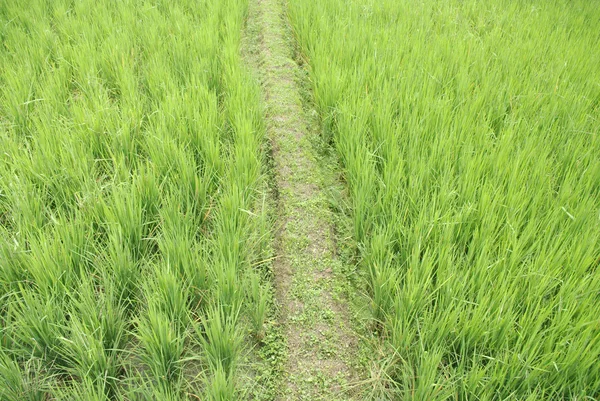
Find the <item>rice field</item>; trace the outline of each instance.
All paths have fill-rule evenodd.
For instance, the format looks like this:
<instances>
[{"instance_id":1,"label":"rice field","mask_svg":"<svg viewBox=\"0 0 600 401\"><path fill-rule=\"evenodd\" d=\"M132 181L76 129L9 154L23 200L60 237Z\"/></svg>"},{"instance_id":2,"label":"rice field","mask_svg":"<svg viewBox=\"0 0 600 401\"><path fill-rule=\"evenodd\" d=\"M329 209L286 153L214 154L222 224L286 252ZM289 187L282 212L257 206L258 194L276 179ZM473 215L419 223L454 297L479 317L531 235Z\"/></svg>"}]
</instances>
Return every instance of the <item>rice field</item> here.
<instances>
[{"instance_id":1,"label":"rice field","mask_svg":"<svg viewBox=\"0 0 600 401\"><path fill-rule=\"evenodd\" d=\"M0 400L272 400L284 393L282 383L302 381L281 369L316 359L318 351L334 362L338 346L315 337L337 322L356 326L370 359L353 349L346 350L362 368L360 383L345 383L365 400L600 400L600 7L587 0L419 0L282 0L298 48L288 50L282 27L269 28L280 12L269 14L258 0L0 0ZM266 126L277 126L283 138L300 130L286 121L317 120L321 141L336 157L349 203L330 220L349 223L351 237L324 226L329 247L350 245L355 270L327 253L320 262L333 289L351 287L355 321L338 312L339 293L311 300L314 305L327 306L306 342L286 361L285 319L277 316L287 303L301 309L297 299L279 299L275 287L289 287L294 277L274 276L271 260L303 261L319 249L303 249L307 238L287 234L296 254L276 246L278 223L276 176L288 192L324 200L316 182L331 182L321 177L300 177L312 185L293 189L294 171L275 171ZM265 111L265 89L243 52L285 55L293 50L307 75L298 79L309 114L286 119L284 114L303 105L280 104L281 116ZM265 64L264 71L283 70L266 91L275 99L301 99L296 86L288 83L296 65L277 59ZM319 384L301 383L323 399L358 399L343 387L338 394L319 394ZM304 169L311 152L279 149L281 159L296 154ZM305 279L302 297L316 297L317 284ZM248 23L248 1L258 3L256 21ZM291 225L315 223L317 217L301 215ZM350 276L341 285L332 266ZM280 46L274 54L264 43Z\"/></svg>"},{"instance_id":2,"label":"rice field","mask_svg":"<svg viewBox=\"0 0 600 401\"><path fill-rule=\"evenodd\" d=\"M0 400L127 400L236 399L239 362L263 328L269 292L259 264L268 254L268 226L264 211L263 127L258 98L259 88L248 77L240 56L240 39L247 3L238 0L114 1L102 0L0 1Z\"/></svg>"},{"instance_id":3,"label":"rice field","mask_svg":"<svg viewBox=\"0 0 600 401\"><path fill-rule=\"evenodd\" d=\"M377 399L428 400L586 400L600 399L600 9L590 1L434 0L324 0L317 2L290 0L290 17L301 55L307 66L316 111L320 114L324 138L336 149L348 187L354 235L369 303L368 315L380 343L378 382L371 381L371 394Z\"/></svg>"}]
</instances>

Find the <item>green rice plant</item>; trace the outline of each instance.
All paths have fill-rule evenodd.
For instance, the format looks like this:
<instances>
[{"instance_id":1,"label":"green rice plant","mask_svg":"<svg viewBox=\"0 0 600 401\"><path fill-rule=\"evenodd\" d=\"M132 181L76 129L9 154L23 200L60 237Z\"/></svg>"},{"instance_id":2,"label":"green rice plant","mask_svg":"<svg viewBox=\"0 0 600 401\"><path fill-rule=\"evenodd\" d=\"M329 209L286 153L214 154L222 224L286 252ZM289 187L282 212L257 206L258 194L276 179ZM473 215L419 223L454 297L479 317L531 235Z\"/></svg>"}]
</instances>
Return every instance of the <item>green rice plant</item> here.
<instances>
[{"instance_id":1,"label":"green rice plant","mask_svg":"<svg viewBox=\"0 0 600 401\"><path fill-rule=\"evenodd\" d=\"M149 308L159 311L165 315L167 319L177 326L178 330L185 330L188 323L189 297L189 286L187 282L183 280L171 269L170 265L164 265L160 263L154 266L154 267L144 291L147 296L147 304Z\"/></svg>"},{"instance_id":2,"label":"green rice plant","mask_svg":"<svg viewBox=\"0 0 600 401\"><path fill-rule=\"evenodd\" d=\"M93 383L101 383L106 395L114 395L116 388L116 380L119 373L119 369L114 358L111 358L110 351L105 350L101 338L93 331L86 327L74 317L69 323L70 334L69 338L62 338L63 344L63 350L65 357L69 359L70 371L73 376L84 379L88 379Z\"/></svg>"},{"instance_id":3,"label":"green rice plant","mask_svg":"<svg viewBox=\"0 0 600 401\"><path fill-rule=\"evenodd\" d=\"M140 284L138 280L143 270L140 261L135 261L131 252L128 247L126 247L121 239L120 231L115 230L110 232L105 255L102 260L98 262L101 274L105 282L111 282L120 305L124 308L127 313L135 309L137 300L139 296Z\"/></svg>"},{"instance_id":4,"label":"green rice plant","mask_svg":"<svg viewBox=\"0 0 600 401\"><path fill-rule=\"evenodd\" d=\"M598 54L589 51L599 41L600 13L590 2L428 1L327 0L316 4L299 0L291 0L290 17L302 55L308 62L308 74L327 139L337 151L349 189L355 237L365 280L362 284L372 300L372 316L384 349L394 349L396 368L386 368L393 383L389 398L443 400L492 399L597 399L600 395L598 308L600 231L598 226L600 163L599 85ZM382 356L380 365L390 365Z\"/></svg>"},{"instance_id":5,"label":"green rice plant","mask_svg":"<svg viewBox=\"0 0 600 401\"><path fill-rule=\"evenodd\" d=\"M3 299L8 296L13 292L18 290L20 285L30 278L24 266L26 256L23 252L19 251L17 246L18 240L5 232L3 232L1 238L3 238L0 243L0 257L3 261L2 268L0 271L0 297ZM2 302L2 306L0 310L4 310L5 302Z\"/></svg>"},{"instance_id":6,"label":"green rice plant","mask_svg":"<svg viewBox=\"0 0 600 401\"><path fill-rule=\"evenodd\" d=\"M119 377L125 372L121 362L122 352L128 343L127 324L123 307L117 302L119 301L110 281L98 292L91 282L84 281L80 284L78 294L74 294L73 298L80 298L73 302L73 309L70 315L68 336L61 338L63 344L62 348L65 356L71 363L73 376L88 380L104 389L106 397L112 398L117 394Z\"/></svg>"},{"instance_id":7,"label":"green rice plant","mask_svg":"<svg viewBox=\"0 0 600 401\"><path fill-rule=\"evenodd\" d=\"M254 334L258 340L262 340L264 337L264 325L268 316L267 315L269 310L270 294L267 288L261 283L261 279L258 273L252 272L249 281L249 285L247 288L247 295L249 299L248 312Z\"/></svg>"},{"instance_id":8,"label":"green rice plant","mask_svg":"<svg viewBox=\"0 0 600 401\"><path fill-rule=\"evenodd\" d=\"M184 214L180 209L181 203L176 200L179 198L173 197L161 211L162 234L158 240L158 246L165 262L178 277L178 279L188 284L192 303L194 307L202 306L207 300L209 289L213 286L204 253L207 246L206 241L201 242L196 240L199 223L198 216L191 214Z\"/></svg>"},{"instance_id":9,"label":"green rice plant","mask_svg":"<svg viewBox=\"0 0 600 401\"><path fill-rule=\"evenodd\" d=\"M43 386L43 382L29 371L23 371L19 365L5 353L1 351L0 356L0 396L3 400L12 401L22 400L33 401L41 401L45 399L45 394Z\"/></svg>"},{"instance_id":10,"label":"green rice plant","mask_svg":"<svg viewBox=\"0 0 600 401\"><path fill-rule=\"evenodd\" d=\"M144 317L138 322L136 335L143 350L141 356L142 360L149 370L152 378L158 387L167 392L180 392L182 384L182 363L184 348L184 342L181 331L177 327L178 325L176 321L171 320L165 312L158 310L154 307L150 307Z\"/></svg>"},{"instance_id":11,"label":"green rice plant","mask_svg":"<svg viewBox=\"0 0 600 401\"><path fill-rule=\"evenodd\" d=\"M138 261L147 256L151 248L151 240L147 222L144 218L144 208L140 194L136 191L132 185L123 185L113 189L113 197L112 202L104 206L104 220L108 225L108 230L118 237L119 242L123 243L127 249L131 252L133 259Z\"/></svg>"},{"instance_id":12,"label":"green rice plant","mask_svg":"<svg viewBox=\"0 0 600 401\"><path fill-rule=\"evenodd\" d=\"M389 242L385 234L374 235L371 239L371 251L368 255L365 263L369 268L368 284L371 297L371 312L372 318L375 323L377 330L381 330L386 318L392 311L394 303L394 294L399 283L393 264L393 259L388 250Z\"/></svg>"},{"instance_id":13,"label":"green rice plant","mask_svg":"<svg viewBox=\"0 0 600 401\"><path fill-rule=\"evenodd\" d=\"M71 388L65 388L57 386L53 391L53 395L57 400L70 401L80 400L105 401L113 399L119 399L114 396L110 397L107 394L107 390L104 382L100 382L89 379L86 378Z\"/></svg>"},{"instance_id":14,"label":"green rice plant","mask_svg":"<svg viewBox=\"0 0 600 401\"><path fill-rule=\"evenodd\" d=\"M219 306L214 306L208 309L207 315L201 322L194 325L195 334L206 356L211 372L215 374L220 371L224 372L228 380L232 380L232 376L239 359L239 355L242 344L242 338L236 327L238 316L238 312L230 315L229 310Z\"/></svg>"},{"instance_id":15,"label":"green rice plant","mask_svg":"<svg viewBox=\"0 0 600 401\"><path fill-rule=\"evenodd\" d=\"M209 365L208 355L200 352L189 326L207 317L209 305L222 310L221 318L233 333L241 333L248 319L238 319L238 313L248 311L244 287L251 285L248 272L256 261L265 259L268 223L257 201L264 198L263 137L258 90L240 61L240 38L246 7L246 0L109 1L27 0L23 3L0 2L0 265L0 320L4 328L0 336L0 351L11 357L6 369L15 390L33 388L32 376L44 384L36 394L49 399L184 399L191 388L202 397L209 387L195 388L196 365ZM228 335L220 344L231 349L230 361L237 360L243 351L239 334ZM228 374L234 376L235 363L228 362Z\"/></svg>"},{"instance_id":16,"label":"green rice plant","mask_svg":"<svg viewBox=\"0 0 600 401\"><path fill-rule=\"evenodd\" d=\"M231 401L236 399L235 389L232 381L228 379L228 375L222 367L218 367L213 376L206 379L207 395L207 399L213 401Z\"/></svg>"},{"instance_id":17,"label":"green rice plant","mask_svg":"<svg viewBox=\"0 0 600 401\"><path fill-rule=\"evenodd\" d=\"M63 355L60 339L65 337L66 331L65 326L66 320L65 309L60 299L46 298L31 290L23 289L16 295L23 301L11 300L7 314L10 316L10 344L14 347L11 351L21 358L33 357L42 360L44 370L63 373L70 365Z\"/></svg>"}]
</instances>

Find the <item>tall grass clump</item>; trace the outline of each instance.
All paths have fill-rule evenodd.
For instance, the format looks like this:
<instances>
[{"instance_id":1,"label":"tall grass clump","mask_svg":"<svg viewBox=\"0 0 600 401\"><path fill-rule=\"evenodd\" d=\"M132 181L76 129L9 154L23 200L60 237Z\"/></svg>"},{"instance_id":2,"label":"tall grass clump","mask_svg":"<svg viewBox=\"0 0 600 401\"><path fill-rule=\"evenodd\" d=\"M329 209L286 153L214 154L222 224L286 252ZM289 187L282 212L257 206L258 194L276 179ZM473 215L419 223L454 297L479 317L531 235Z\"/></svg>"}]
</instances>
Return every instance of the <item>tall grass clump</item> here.
<instances>
[{"instance_id":1,"label":"tall grass clump","mask_svg":"<svg viewBox=\"0 0 600 401\"><path fill-rule=\"evenodd\" d=\"M28 0L21 2L0 2L0 328L0 399L175 399L199 398L237 399L236 364L253 337L245 334L263 329L255 311L264 307L264 297L247 297L244 288L267 288L252 267L266 258L266 215L257 206L263 192L263 133L257 90L240 61L240 36L246 9L246 0L106 1Z\"/></svg>"},{"instance_id":2,"label":"tall grass clump","mask_svg":"<svg viewBox=\"0 0 600 401\"><path fill-rule=\"evenodd\" d=\"M428 400L600 399L600 157L600 54L595 50L600 42L600 8L587 1L486 1L325 0L318 3L290 0L290 16L299 45L308 65L315 106L321 115L325 140L335 147L344 170L353 211L354 238L358 245L373 322L387 355L381 361L391 382L392 398Z\"/></svg>"}]
</instances>

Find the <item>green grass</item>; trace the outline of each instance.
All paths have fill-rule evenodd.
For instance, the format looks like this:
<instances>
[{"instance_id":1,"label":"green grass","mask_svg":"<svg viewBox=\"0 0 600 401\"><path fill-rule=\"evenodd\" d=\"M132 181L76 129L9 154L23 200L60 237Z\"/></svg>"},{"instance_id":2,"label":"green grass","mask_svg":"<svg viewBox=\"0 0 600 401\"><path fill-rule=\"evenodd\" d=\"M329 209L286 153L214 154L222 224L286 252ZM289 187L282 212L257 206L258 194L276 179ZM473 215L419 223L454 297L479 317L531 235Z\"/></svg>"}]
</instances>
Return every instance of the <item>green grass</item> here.
<instances>
[{"instance_id":1,"label":"green grass","mask_svg":"<svg viewBox=\"0 0 600 401\"><path fill-rule=\"evenodd\" d=\"M342 163L350 195L354 231L370 305L369 314L383 349L376 380L372 380L372 394L395 399L444 400L600 399L600 165L600 53L594 50L600 42L600 13L596 5L585 1L488 1L326 0L318 2L290 0L290 16L301 51L307 62L316 107L321 116L325 140L332 142Z\"/></svg>"},{"instance_id":2,"label":"green grass","mask_svg":"<svg viewBox=\"0 0 600 401\"><path fill-rule=\"evenodd\" d=\"M268 284L262 282L263 274L252 267L269 257L266 217L263 209L263 131L257 89L240 61L240 36L247 3L241 0L111 1L28 0L21 2L0 1L0 328L0 400L84 399L89 400L124 399L239 399L237 372L240 358L264 330Z\"/></svg>"}]
</instances>

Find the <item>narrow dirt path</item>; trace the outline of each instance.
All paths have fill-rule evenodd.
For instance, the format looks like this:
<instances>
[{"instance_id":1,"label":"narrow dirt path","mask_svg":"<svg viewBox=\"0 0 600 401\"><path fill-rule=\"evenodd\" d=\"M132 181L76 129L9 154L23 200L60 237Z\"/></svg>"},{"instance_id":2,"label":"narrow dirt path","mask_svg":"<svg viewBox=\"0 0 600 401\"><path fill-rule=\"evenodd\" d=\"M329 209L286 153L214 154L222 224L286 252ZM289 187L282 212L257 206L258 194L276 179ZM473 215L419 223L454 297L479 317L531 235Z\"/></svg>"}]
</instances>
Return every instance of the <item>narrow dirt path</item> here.
<instances>
[{"instance_id":1,"label":"narrow dirt path","mask_svg":"<svg viewBox=\"0 0 600 401\"><path fill-rule=\"evenodd\" d=\"M340 262L336 257L333 223L326 193L324 189L325 181L319 168L316 152L311 144L298 85L299 68L293 59L293 40L288 28L285 10L285 0L250 0L247 33L252 38L247 57L262 85L266 114L267 135L271 143L278 199L276 203L278 224L275 247L277 257L274 266L276 296L280 309L282 330L286 343L286 355L277 400L354 400L350 385L358 380L354 366L357 356L357 335L353 332L348 309L341 291L343 276L340 272Z\"/></svg>"}]
</instances>

